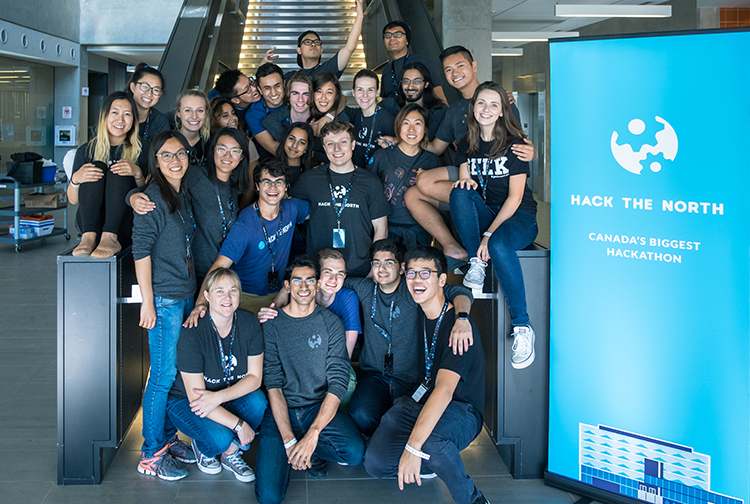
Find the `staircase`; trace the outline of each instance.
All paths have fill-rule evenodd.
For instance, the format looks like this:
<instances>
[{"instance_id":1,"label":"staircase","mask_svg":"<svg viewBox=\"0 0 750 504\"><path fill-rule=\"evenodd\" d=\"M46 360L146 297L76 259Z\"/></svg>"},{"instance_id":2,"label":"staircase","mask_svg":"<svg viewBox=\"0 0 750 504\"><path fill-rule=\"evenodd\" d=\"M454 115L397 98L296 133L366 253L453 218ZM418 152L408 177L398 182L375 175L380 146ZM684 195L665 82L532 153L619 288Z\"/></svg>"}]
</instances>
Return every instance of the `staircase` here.
<instances>
[{"instance_id":1,"label":"staircase","mask_svg":"<svg viewBox=\"0 0 750 504\"><path fill-rule=\"evenodd\" d=\"M248 75L253 75L268 48L276 47L275 54L279 56L274 62L286 72L298 68L296 61L297 38L305 30L315 30L323 41L323 61L330 59L345 44L356 16L355 12L350 8L354 6L353 0L250 0L245 26L239 61L239 68ZM367 68L361 38L340 81L342 89L351 104L355 104L351 92L353 77L360 69Z\"/></svg>"}]
</instances>

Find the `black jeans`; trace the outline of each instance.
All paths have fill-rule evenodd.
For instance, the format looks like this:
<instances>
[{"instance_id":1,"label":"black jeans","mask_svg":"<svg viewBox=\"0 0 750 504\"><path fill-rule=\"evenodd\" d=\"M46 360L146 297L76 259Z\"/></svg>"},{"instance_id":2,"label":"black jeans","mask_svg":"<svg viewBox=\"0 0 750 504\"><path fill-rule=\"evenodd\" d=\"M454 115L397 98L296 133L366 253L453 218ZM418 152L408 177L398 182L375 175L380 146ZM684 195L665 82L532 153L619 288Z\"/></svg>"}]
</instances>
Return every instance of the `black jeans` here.
<instances>
[{"instance_id":1,"label":"black jeans","mask_svg":"<svg viewBox=\"0 0 750 504\"><path fill-rule=\"evenodd\" d=\"M125 215L130 209L127 205L125 199L129 191L135 187L134 176L122 176L114 174L100 162L96 162L97 167L103 170L103 177L95 182L87 182L80 185L79 192L79 205L78 214L81 220L81 233L94 232L98 233L107 232L118 234L122 222Z\"/></svg>"}]
</instances>

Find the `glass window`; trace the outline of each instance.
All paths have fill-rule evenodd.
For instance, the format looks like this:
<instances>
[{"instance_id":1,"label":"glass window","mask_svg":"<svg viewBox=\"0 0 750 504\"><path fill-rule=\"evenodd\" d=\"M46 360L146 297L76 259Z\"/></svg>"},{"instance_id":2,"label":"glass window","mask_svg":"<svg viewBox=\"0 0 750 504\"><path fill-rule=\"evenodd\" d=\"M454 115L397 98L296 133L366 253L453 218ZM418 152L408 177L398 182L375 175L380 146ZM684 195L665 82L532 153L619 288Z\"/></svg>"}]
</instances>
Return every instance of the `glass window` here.
<instances>
[{"instance_id":1,"label":"glass window","mask_svg":"<svg viewBox=\"0 0 750 504\"><path fill-rule=\"evenodd\" d=\"M54 67L4 57L0 57L0 164L0 172L7 172L7 162L11 162L11 153L33 151L52 160L54 147Z\"/></svg>"}]
</instances>

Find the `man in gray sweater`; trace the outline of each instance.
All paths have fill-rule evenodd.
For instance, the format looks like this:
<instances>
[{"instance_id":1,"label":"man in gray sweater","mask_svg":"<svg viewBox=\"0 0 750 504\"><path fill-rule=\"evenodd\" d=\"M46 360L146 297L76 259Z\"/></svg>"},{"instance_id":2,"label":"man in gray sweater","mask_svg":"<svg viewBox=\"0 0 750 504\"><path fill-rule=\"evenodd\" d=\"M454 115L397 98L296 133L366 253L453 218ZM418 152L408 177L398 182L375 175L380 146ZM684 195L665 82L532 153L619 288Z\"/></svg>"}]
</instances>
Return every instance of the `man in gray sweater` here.
<instances>
[{"instance_id":1,"label":"man in gray sweater","mask_svg":"<svg viewBox=\"0 0 750 504\"><path fill-rule=\"evenodd\" d=\"M299 256L287 266L284 287L290 291L290 303L280 310L277 317L264 323L265 354L264 359L264 381L267 387L270 406L266 411L259 431L260 439L257 459L255 491L256 497L261 504L282 502L289 482L290 469L307 470L310 478L322 478L327 476L327 460L347 465L358 465L363 461L364 443L356 426L350 418L337 412L340 401L347 391L349 361L346 347L344 326L337 316L317 304L315 300L318 278L318 264L307 256Z\"/></svg>"}]
</instances>

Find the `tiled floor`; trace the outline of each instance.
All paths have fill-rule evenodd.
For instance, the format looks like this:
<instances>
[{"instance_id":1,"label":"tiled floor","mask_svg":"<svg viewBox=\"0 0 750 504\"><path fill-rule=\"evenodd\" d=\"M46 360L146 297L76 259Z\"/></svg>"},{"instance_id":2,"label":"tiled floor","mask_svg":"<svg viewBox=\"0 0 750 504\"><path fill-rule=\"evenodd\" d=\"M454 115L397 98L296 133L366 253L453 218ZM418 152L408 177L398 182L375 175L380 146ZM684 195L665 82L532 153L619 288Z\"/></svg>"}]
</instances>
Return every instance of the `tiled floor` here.
<instances>
[{"instance_id":1,"label":"tiled floor","mask_svg":"<svg viewBox=\"0 0 750 504\"><path fill-rule=\"evenodd\" d=\"M11 245L0 244L0 392L0 457L5 463L0 475L0 503L38 504L71 503L194 503L216 501L222 504L245 504L255 502L251 484L240 483L225 472L215 476L205 475L192 466L188 477L178 482L167 482L139 475L136 470L141 440L139 419L131 430L100 486L57 486L56 413L56 255L72 248L75 238L68 243L60 236L45 241L27 244L23 253L16 254ZM308 481L303 473L294 474L285 503L449 503L453 501L444 484L438 480L425 481L420 488L413 484L400 492L395 480L374 480L367 475L362 467L341 467L332 464L329 477L322 481ZM547 486L540 480L513 480L487 434L483 433L462 455L468 472L492 503L514 503L533 504L574 503L579 497ZM252 466L255 455L252 451L246 457Z\"/></svg>"}]
</instances>

